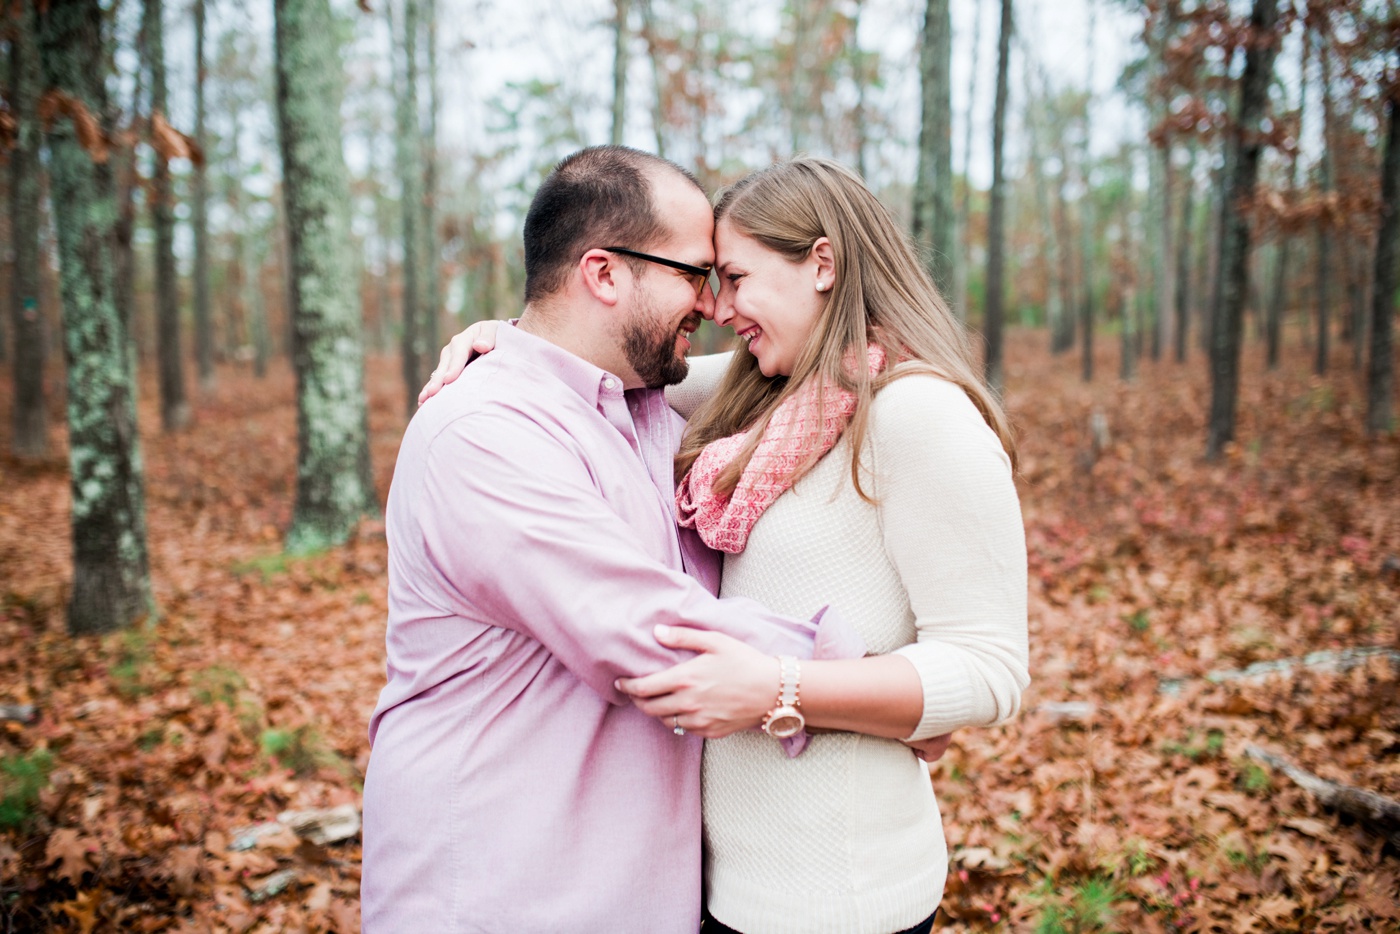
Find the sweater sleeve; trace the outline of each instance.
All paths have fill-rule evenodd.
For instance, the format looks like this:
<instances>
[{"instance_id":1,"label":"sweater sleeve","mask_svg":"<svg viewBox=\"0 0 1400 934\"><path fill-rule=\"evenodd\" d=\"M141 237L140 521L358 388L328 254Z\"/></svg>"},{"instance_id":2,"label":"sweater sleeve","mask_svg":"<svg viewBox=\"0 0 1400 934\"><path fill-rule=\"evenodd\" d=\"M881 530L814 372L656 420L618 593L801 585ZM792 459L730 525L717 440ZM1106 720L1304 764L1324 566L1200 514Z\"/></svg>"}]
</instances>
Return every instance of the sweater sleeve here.
<instances>
[{"instance_id":1,"label":"sweater sleeve","mask_svg":"<svg viewBox=\"0 0 1400 934\"><path fill-rule=\"evenodd\" d=\"M687 419L705 402L710 398L718 387L733 357L734 351L689 357L689 373L682 383L665 388L666 401L678 414Z\"/></svg>"},{"instance_id":2,"label":"sweater sleeve","mask_svg":"<svg viewBox=\"0 0 1400 934\"><path fill-rule=\"evenodd\" d=\"M914 664L923 685L923 716L908 740L924 739L969 726L987 726L1014 716L1028 681L1027 576L1024 530L1009 459L997 438L960 386L920 373L899 379L884 387L873 404L869 435L875 473L875 489L885 546L907 592L915 618L917 641L896 651Z\"/></svg>"}]
</instances>

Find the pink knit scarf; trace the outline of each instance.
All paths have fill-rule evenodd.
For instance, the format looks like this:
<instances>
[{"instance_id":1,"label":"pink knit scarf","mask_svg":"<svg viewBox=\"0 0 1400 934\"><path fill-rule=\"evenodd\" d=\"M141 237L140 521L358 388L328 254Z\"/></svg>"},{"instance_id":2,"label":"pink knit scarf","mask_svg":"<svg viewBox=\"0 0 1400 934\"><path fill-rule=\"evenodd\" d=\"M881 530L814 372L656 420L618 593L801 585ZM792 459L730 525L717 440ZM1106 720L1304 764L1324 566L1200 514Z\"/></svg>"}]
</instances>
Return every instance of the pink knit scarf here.
<instances>
[{"instance_id":1,"label":"pink knit scarf","mask_svg":"<svg viewBox=\"0 0 1400 934\"><path fill-rule=\"evenodd\" d=\"M828 380L810 380L775 410L733 493L724 496L713 491L716 479L744 446L753 429L713 441L704 447L679 484L676 497L678 524L683 527L696 529L704 542L711 547L733 555L744 551L749 535L764 511L794 484L794 470L815 451L820 457L836 444L856 409L857 396ZM885 363L884 349L873 343L868 346L869 374L879 374Z\"/></svg>"}]
</instances>

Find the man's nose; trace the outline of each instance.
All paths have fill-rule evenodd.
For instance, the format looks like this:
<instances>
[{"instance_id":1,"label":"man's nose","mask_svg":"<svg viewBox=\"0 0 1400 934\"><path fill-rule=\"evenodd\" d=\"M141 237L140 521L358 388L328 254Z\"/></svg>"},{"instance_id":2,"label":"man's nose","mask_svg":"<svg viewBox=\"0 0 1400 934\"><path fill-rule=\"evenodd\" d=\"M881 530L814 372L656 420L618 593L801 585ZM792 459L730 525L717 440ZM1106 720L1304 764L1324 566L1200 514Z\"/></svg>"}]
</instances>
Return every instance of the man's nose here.
<instances>
[{"instance_id":1,"label":"man's nose","mask_svg":"<svg viewBox=\"0 0 1400 934\"><path fill-rule=\"evenodd\" d=\"M695 306L695 310L707 320L713 320L716 314L717 300L711 284L707 281L698 293Z\"/></svg>"}]
</instances>

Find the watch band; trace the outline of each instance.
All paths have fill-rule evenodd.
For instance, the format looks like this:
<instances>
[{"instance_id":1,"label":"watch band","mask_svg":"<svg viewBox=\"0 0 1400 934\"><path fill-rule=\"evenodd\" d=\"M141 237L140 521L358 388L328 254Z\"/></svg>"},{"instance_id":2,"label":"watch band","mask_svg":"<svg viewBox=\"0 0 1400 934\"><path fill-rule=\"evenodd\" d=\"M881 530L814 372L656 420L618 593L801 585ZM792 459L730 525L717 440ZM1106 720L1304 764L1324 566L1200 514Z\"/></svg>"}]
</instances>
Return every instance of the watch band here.
<instances>
[{"instance_id":1,"label":"watch band","mask_svg":"<svg viewBox=\"0 0 1400 934\"><path fill-rule=\"evenodd\" d=\"M780 682L775 707L767 713L761 728L771 736L782 739L795 735L805 728L805 719L800 709L800 663L797 658L790 656L779 656Z\"/></svg>"}]
</instances>

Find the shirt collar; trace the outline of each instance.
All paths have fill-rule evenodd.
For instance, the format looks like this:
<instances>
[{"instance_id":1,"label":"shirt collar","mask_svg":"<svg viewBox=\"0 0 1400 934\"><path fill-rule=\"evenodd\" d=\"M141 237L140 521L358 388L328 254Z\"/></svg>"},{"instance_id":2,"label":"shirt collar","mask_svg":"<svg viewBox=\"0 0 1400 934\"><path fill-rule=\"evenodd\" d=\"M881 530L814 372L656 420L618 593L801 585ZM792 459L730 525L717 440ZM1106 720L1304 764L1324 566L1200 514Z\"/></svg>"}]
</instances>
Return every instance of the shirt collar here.
<instances>
[{"instance_id":1,"label":"shirt collar","mask_svg":"<svg viewBox=\"0 0 1400 934\"><path fill-rule=\"evenodd\" d=\"M623 380L547 340L520 329L516 319L509 322L511 326L498 328L496 338L498 347L520 354L558 379L581 397L593 408L598 407L600 396L606 395L621 399L623 395Z\"/></svg>"}]
</instances>

